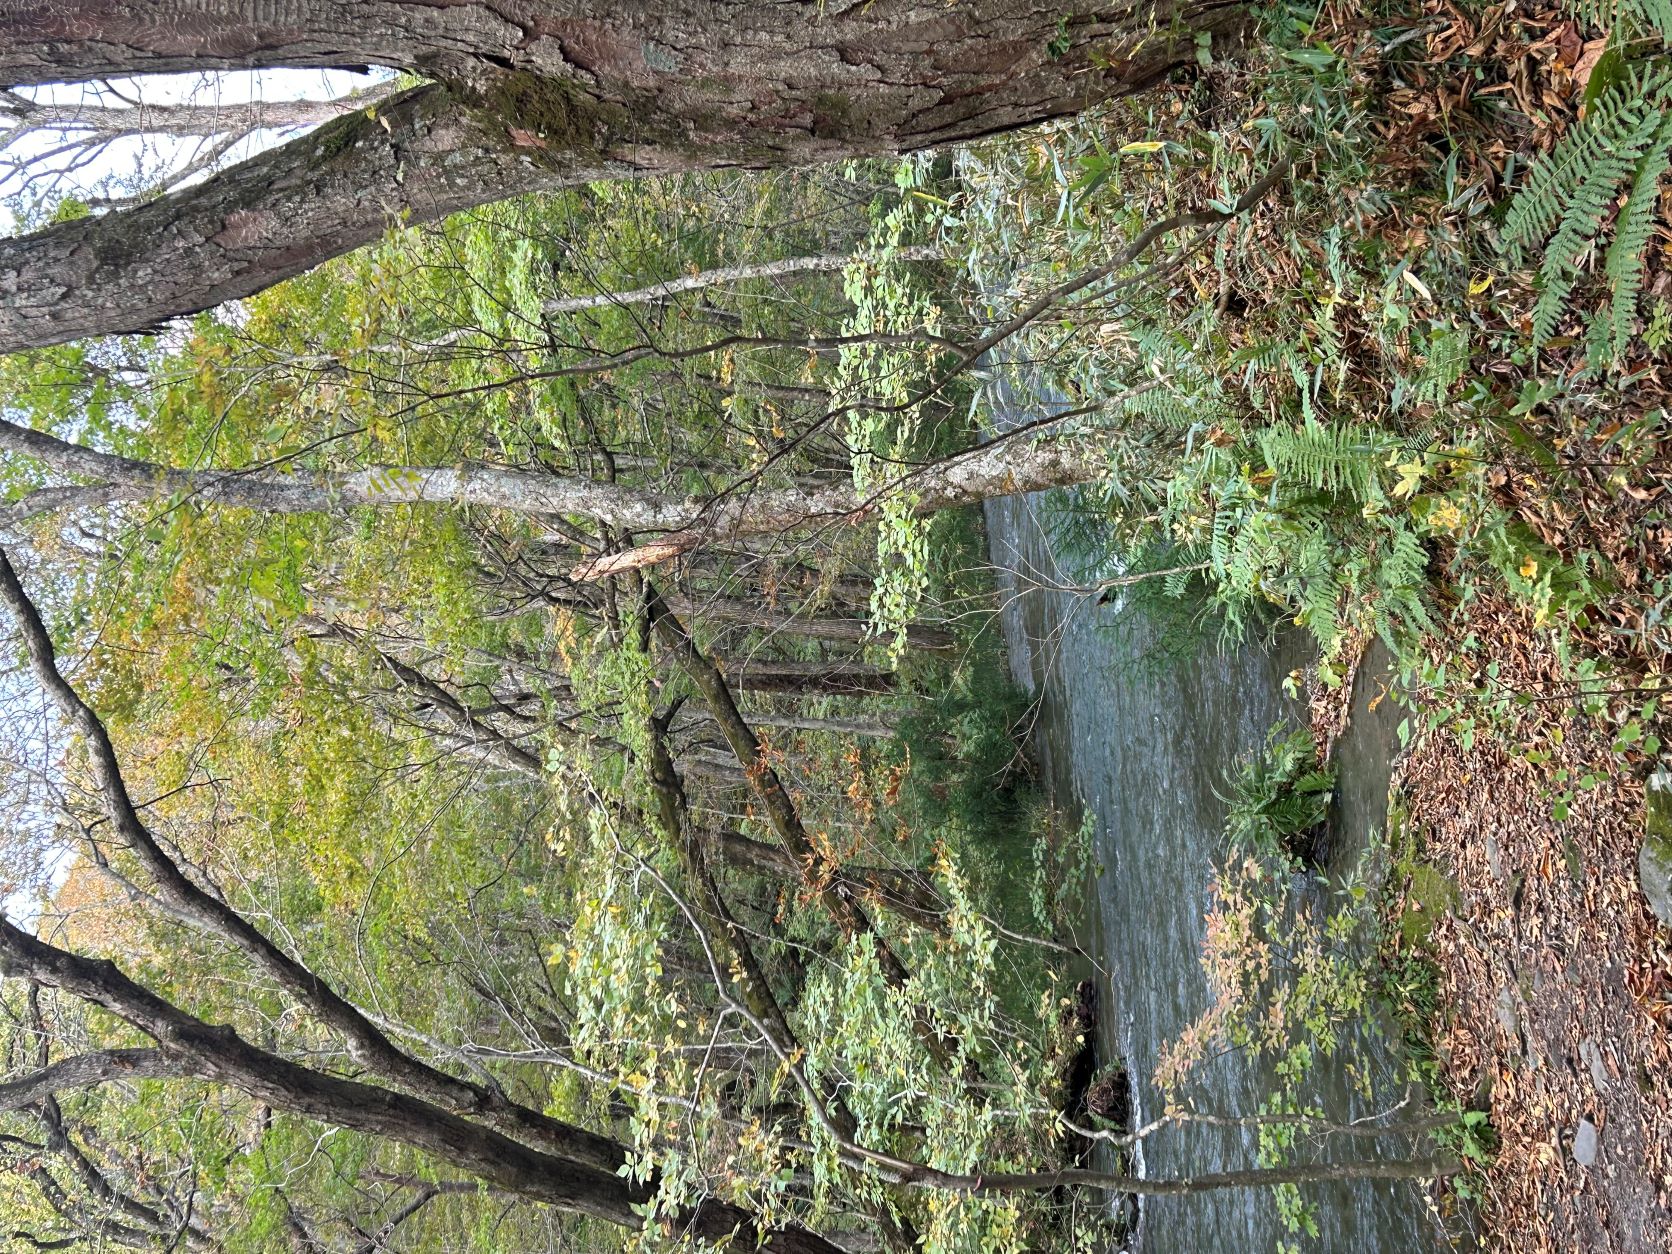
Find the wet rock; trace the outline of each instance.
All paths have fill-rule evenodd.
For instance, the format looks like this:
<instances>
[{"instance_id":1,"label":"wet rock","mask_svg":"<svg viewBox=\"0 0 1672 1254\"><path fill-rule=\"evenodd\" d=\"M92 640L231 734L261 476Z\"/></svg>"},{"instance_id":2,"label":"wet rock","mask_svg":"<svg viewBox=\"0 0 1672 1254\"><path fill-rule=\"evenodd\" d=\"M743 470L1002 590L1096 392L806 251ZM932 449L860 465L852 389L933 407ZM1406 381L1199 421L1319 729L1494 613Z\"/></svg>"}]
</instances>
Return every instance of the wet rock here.
<instances>
[{"instance_id":1,"label":"wet rock","mask_svg":"<svg viewBox=\"0 0 1672 1254\"><path fill-rule=\"evenodd\" d=\"M1588 1168L1596 1162L1599 1146L1599 1137L1597 1128L1590 1120L1586 1119L1580 1122L1574 1136L1572 1147L1572 1156L1577 1164Z\"/></svg>"},{"instance_id":2,"label":"wet rock","mask_svg":"<svg viewBox=\"0 0 1672 1254\"><path fill-rule=\"evenodd\" d=\"M1091 1113L1119 1128L1129 1128L1131 1123L1130 1080L1127 1068L1120 1066L1107 1069L1090 1088L1087 1097L1087 1107Z\"/></svg>"},{"instance_id":3,"label":"wet rock","mask_svg":"<svg viewBox=\"0 0 1672 1254\"><path fill-rule=\"evenodd\" d=\"M1508 986L1500 989L1495 1002L1496 1017L1500 1027L1507 1036L1514 1038L1518 1035L1519 1023L1514 992Z\"/></svg>"},{"instance_id":4,"label":"wet rock","mask_svg":"<svg viewBox=\"0 0 1672 1254\"><path fill-rule=\"evenodd\" d=\"M1485 838L1485 847L1490 872L1495 880L1501 883L1505 881L1506 876L1499 847L1493 836L1489 833Z\"/></svg>"}]
</instances>

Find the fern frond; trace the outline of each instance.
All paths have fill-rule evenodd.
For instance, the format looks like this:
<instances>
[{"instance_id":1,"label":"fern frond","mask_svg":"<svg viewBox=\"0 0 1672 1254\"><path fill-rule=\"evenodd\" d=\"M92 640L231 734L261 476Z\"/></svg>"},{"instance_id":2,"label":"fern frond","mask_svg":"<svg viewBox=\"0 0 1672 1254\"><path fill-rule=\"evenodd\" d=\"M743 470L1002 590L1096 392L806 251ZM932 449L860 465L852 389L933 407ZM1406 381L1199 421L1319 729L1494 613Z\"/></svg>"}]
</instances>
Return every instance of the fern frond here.
<instances>
[{"instance_id":1,"label":"fern frond","mask_svg":"<svg viewBox=\"0 0 1672 1254\"><path fill-rule=\"evenodd\" d=\"M1659 184L1672 156L1672 113L1664 117L1648 149L1639 161L1625 204L1620 213L1604 267L1611 293L1608 323L1610 350L1615 359L1623 358L1634 329L1646 255L1659 207Z\"/></svg>"},{"instance_id":2,"label":"fern frond","mask_svg":"<svg viewBox=\"0 0 1672 1254\"><path fill-rule=\"evenodd\" d=\"M1579 275L1578 257L1583 248L1597 233L1601 218L1621 182L1630 177L1663 124L1662 115L1645 107L1623 132L1604 136L1565 208L1559 226L1547 246L1540 270L1540 295L1533 312L1533 339L1538 345L1548 341L1566 305L1566 299Z\"/></svg>"},{"instance_id":3,"label":"fern frond","mask_svg":"<svg viewBox=\"0 0 1672 1254\"><path fill-rule=\"evenodd\" d=\"M1270 428L1261 432L1256 441L1266 465L1288 486L1332 493L1345 493L1362 502L1372 495L1383 457L1388 449L1389 438L1355 424L1327 427L1310 418L1301 428Z\"/></svg>"},{"instance_id":4,"label":"fern frond","mask_svg":"<svg viewBox=\"0 0 1672 1254\"><path fill-rule=\"evenodd\" d=\"M1587 117L1571 129L1545 157L1534 165L1523 188L1516 194L1502 229L1502 238L1513 259L1523 260L1528 249L1545 241L1570 214L1569 206L1580 186L1593 172L1598 163L1617 153L1620 140L1658 118L1658 99L1667 85L1668 75L1654 72L1633 78L1595 100Z\"/></svg>"},{"instance_id":5,"label":"fern frond","mask_svg":"<svg viewBox=\"0 0 1672 1254\"><path fill-rule=\"evenodd\" d=\"M1616 30L1622 27L1646 34L1657 34L1663 44L1672 44L1672 0L1568 0L1564 7L1590 25L1601 29Z\"/></svg>"}]
</instances>

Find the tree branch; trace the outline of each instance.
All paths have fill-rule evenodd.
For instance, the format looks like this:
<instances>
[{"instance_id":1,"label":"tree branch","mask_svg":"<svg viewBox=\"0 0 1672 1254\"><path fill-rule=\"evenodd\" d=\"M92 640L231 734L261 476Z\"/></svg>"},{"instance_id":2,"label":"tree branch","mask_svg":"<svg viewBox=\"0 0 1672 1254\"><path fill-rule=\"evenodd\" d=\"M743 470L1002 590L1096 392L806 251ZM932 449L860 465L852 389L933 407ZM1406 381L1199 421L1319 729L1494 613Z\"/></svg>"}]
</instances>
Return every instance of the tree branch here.
<instances>
[{"instance_id":1,"label":"tree branch","mask_svg":"<svg viewBox=\"0 0 1672 1254\"><path fill-rule=\"evenodd\" d=\"M180 1063L156 1049L132 1048L102 1051L70 1057L15 1080L0 1083L0 1110L14 1111L29 1107L56 1093L120 1081L179 1077L189 1073Z\"/></svg>"}]
</instances>

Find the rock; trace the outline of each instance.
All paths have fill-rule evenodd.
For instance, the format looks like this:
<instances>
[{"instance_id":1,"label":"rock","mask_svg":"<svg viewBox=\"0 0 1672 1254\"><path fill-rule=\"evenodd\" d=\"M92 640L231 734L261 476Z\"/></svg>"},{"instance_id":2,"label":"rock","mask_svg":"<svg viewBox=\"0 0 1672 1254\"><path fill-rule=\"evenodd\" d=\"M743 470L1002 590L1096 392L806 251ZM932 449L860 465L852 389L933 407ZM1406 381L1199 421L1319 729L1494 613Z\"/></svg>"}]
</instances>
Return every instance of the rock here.
<instances>
[{"instance_id":1,"label":"rock","mask_svg":"<svg viewBox=\"0 0 1672 1254\"><path fill-rule=\"evenodd\" d=\"M1580 1044L1579 1049L1580 1055L1589 1070L1593 1085L1600 1094L1608 1087L1610 1078L1599 1046L1593 1037L1586 1037Z\"/></svg>"},{"instance_id":2,"label":"rock","mask_svg":"<svg viewBox=\"0 0 1672 1254\"><path fill-rule=\"evenodd\" d=\"M1515 995L1509 987L1499 989L1495 1004L1496 1017L1502 1031L1513 1040L1518 1036L1519 1024Z\"/></svg>"},{"instance_id":3,"label":"rock","mask_svg":"<svg viewBox=\"0 0 1672 1254\"><path fill-rule=\"evenodd\" d=\"M1498 844L1492 835L1488 833L1485 838L1485 847L1490 872L1495 880L1501 883L1506 879L1501 853Z\"/></svg>"},{"instance_id":4,"label":"rock","mask_svg":"<svg viewBox=\"0 0 1672 1254\"><path fill-rule=\"evenodd\" d=\"M1599 1137L1597 1129L1590 1120L1586 1119L1580 1122L1575 1134L1572 1147L1572 1155L1576 1163L1587 1168L1595 1163L1599 1146Z\"/></svg>"},{"instance_id":5,"label":"rock","mask_svg":"<svg viewBox=\"0 0 1672 1254\"><path fill-rule=\"evenodd\" d=\"M1638 865L1640 886L1651 911L1664 926L1672 927L1672 777L1658 771L1651 781L1646 796L1645 834Z\"/></svg>"}]
</instances>

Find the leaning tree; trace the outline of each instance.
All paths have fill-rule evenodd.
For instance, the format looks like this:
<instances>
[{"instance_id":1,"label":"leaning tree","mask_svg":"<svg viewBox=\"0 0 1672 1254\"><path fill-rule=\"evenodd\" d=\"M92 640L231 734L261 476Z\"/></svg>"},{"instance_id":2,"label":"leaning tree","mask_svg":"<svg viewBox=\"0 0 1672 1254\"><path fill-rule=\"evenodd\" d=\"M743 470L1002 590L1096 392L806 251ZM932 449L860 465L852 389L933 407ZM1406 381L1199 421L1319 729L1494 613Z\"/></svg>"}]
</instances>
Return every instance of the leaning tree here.
<instances>
[{"instance_id":1,"label":"leaning tree","mask_svg":"<svg viewBox=\"0 0 1672 1254\"><path fill-rule=\"evenodd\" d=\"M1110 4L1079 12L1045 0L966 0L954 5L895 0L840 4L712 0L591 5L569 1L412 5L393 0L306 0L280 5L152 0L25 0L0 14L0 87L76 82L147 73L287 67L390 67L422 78L418 87L246 161L203 183L133 208L64 224L0 245L0 352L136 330L260 290L375 238L396 214L423 221L507 196L592 182L717 168L766 168L920 149L990 135L1071 112L1151 82L1194 53L1197 38L1235 31L1241 6L1210 0L1161 5Z\"/></svg>"}]
</instances>

